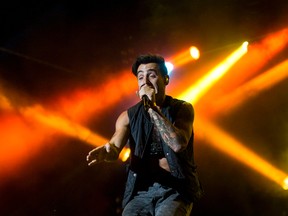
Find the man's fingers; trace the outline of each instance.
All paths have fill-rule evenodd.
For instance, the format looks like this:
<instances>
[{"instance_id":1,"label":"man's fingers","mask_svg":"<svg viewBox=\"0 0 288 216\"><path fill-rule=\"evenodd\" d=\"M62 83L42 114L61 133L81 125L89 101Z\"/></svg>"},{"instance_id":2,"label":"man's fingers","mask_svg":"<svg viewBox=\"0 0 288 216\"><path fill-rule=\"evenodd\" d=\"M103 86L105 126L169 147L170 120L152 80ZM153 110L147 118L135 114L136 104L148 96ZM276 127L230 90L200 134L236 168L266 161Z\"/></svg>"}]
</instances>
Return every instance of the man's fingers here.
<instances>
[{"instance_id":1,"label":"man's fingers","mask_svg":"<svg viewBox=\"0 0 288 216\"><path fill-rule=\"evenodd\" d=\"M86 156L86 160L89 161L90 161L92 157L91 154L89 154Z\"/></svg>"},{"instance_id":2,"label":"man's fingers","mask_svg":"<svg viewBox=\"0 0 288 216\"><path fill-rule=\"evenodd\" d=\"M90 151L86 157L87 162L89 162L88 164L89 166L94 164L102 162L104 160L106 152L107 152L106 148L108 147L105 146L100 146L102 147L98 147Z\"/></svg>"},{"instance_id":3,"label":"man's fingers","mask_svg":"<svg viewBox=\"0 0 288 216\"><path fill-rule=\"evenodd\" d=\"M96 160L92 160L89 164L88 162L88 166L90 166L96 163L98 161Z\"/></svg>"},{"instance_id":4,"label":"man's fingers","mask_svg":"<svg viewBox=\"0 0 288 216\"><path fill-rule=\"evenodd\" d=\"M104 148L108 154L110 152L111 148L110 144L106 144L104 147Z\"/></svg>"},{"instance_id":5,"label":"man's fingers","mask_svg":"<svg viewBox=\"0 0 288 216\"><path fill-rule=\"evenodd\" d=\"M92 157L97 155L93 152L97 149L92 149L94 150L90 151L86 157L87 162L88 161L91 160Z\"/></svg>"}]
</instances>

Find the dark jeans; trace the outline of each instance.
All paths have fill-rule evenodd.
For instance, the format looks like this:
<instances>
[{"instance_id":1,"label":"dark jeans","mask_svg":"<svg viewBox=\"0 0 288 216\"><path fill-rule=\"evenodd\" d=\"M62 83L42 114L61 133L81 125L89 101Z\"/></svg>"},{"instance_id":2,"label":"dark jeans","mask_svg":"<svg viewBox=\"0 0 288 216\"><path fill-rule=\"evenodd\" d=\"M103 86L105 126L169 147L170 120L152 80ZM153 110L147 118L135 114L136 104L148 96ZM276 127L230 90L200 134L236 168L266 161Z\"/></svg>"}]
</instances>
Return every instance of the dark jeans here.
<instances>
[{"instance_id":1,"label":"dark jeans","mask_svg":"<svg viewBox=\"0 0 288 216\"><path fill-rule=\"evenodd\" d=\"M154 183L153 186L149 187L147 191L139 191L137 195L126 205L123 211L122 216L189 216L192 210L193 203L187 203L181 199L179 193L175 190L169 187L163 186L158 183Z\"/></svg>"}]
</instances>

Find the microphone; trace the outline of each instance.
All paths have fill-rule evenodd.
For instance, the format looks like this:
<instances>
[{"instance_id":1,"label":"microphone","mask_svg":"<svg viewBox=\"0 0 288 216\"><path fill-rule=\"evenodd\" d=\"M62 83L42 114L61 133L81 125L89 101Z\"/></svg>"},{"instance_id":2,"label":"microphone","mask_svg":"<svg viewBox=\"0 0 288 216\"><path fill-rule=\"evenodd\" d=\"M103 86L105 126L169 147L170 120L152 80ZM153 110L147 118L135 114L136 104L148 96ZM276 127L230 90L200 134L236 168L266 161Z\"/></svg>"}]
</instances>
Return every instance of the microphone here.
<instances>
[{"instance_id":1,"label":"microphone","mask_svg":"<svg viewBox=\"0 0 288 216\"><path fill-rule=\"evenodd\" d=\"M145 110L148 110L150 106L150 101L147 95L143 95L142 98L142 99L144 106Z\"/></svg>"}]
</instances>

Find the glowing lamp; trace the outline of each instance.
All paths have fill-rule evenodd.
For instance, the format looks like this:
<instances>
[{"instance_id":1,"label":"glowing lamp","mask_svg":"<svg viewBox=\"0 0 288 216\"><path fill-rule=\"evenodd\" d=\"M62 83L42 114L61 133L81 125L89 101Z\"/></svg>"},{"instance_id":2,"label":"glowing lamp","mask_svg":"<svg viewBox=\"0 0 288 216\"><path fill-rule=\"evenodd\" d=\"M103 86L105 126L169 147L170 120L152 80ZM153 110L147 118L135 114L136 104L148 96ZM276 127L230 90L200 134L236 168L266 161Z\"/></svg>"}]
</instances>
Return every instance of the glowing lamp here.
<instances>
[{"instance_id":1,"label":"glowing lamp","mask_svg":"<svg viewBox=\"0 0 288 216\"><path fill-rule=\"evenodd\" d=\"M198 48L194 46L191 46L190 49L190 53L191 57L195 60L199 59L200 55L200 52Z\"/></svg>"}]
</instances>

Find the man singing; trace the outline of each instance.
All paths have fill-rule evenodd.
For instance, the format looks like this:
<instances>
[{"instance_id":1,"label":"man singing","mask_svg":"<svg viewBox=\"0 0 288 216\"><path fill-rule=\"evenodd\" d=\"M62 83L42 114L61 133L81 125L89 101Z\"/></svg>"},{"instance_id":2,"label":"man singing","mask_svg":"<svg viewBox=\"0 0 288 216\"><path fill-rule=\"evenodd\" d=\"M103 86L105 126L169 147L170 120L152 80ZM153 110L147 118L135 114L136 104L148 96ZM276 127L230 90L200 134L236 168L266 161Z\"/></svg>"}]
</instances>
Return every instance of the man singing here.
<instances>
[{"instance_id":1,"label":"man singing","mask_svg":"<svg viewBox=\"0 0 288 216\"><path fill-rule=\"evenodd\" d=\"M123 147L128 143L131 150L129 169L123 201L123 216L146 216L150 215L161 216L186 216L190 215L194 202L201 197L203 192L198 177L194 160L193 143L194 135L193 131L194 111L192 105L187 102L173 98L165 94L165 89L169 82L169 78L164 58L158 55L140 55L132 65L132 72L136 76L138 84L138 95L141 101L120 114L116 122L115 131L109 142L90 151L86 158L90 165L105 161L110 162L116 160Z\"/></svg>"}]
</instances>

